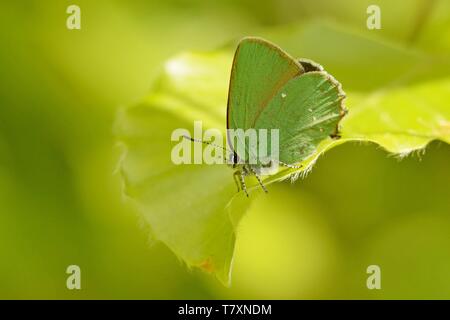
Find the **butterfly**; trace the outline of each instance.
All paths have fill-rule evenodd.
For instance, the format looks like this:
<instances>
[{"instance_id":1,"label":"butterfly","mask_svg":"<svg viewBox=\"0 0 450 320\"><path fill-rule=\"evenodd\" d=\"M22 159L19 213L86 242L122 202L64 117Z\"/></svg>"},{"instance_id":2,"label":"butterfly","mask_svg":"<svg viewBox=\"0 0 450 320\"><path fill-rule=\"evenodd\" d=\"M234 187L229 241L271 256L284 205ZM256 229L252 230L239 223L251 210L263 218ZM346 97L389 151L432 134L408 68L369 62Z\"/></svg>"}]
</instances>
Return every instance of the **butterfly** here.
<instances>
[{"instance_id":1,"label":"butterfly","mask_svg":"<svg viewBox=\"0 0 450 320\"><path fill-rule=\"evenodd\" d=\"M343 102L345 98L341 85L334 77L327 73L321 65L309 59L295 59L274 44L261 38L248 37L240 40L234 56L229 86L227 109L227 132L234 130L268 130L277 129L279 137L278 144L278 157L265 162L249 163L248 157L258 146L250 147L244 137L232 138L228 135L228 144L231 149L231 165L235 171L233 176L239 191L243 190L248 198L248 193L245 181L245 176L254 175L265 192L268 192L261 179L261 171L275 164L293 168L300 168L299 163L315 152L319 143L328 138L339 139L339 122L347 112Z\"/></svg>"}]
</instances>

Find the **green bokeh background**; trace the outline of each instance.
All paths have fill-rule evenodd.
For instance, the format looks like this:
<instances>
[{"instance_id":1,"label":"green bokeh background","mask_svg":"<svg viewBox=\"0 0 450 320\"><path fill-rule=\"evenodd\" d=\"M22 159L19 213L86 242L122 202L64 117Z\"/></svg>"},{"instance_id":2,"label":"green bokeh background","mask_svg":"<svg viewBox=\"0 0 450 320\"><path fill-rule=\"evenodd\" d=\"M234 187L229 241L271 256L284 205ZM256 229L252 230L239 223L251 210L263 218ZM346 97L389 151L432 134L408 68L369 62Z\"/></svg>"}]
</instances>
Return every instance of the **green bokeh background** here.
<instances>
[{"instance_id":1,"label":"green bokeh background","mask_svg":"<svg viewBox=\"0 0 450 320\"><path fill-rule=\"evenodd\" d=\"M0 12L0 298L124 299L317 298L450 298L450 146L434 141L422 156L411 156L400 161L372 144L347 144L333 149L320 159L306 180L271 185L270 196L256 198L239 228L232 285L227 289L210 275L187 269L164 245L150 241L147 227L121 194L120 176L115 171L120 152L112 132L117 108L134 103L144 97L167 59L184 50L207 50L216 48L242 37L312 19L327 19L366 33L367 5L377 3L382 9L382 30L371 31L375 36L403 46L413 45L439 55L450 51L450 10L445 1L309 1L279 0L189 1L185 0L155 1L134 0L58 1L2 1ZM82 291L66 290L66 267L71 264L80 265L82 272ZM366 267L375 263L382 268L382 291L366 289ZM66 7L71 4L80 5L82 14L82 30L66 30ZM431 10L420 24L430 2ZM354 83L370 83L370 77Z\"/></svg>"}]
</instances>

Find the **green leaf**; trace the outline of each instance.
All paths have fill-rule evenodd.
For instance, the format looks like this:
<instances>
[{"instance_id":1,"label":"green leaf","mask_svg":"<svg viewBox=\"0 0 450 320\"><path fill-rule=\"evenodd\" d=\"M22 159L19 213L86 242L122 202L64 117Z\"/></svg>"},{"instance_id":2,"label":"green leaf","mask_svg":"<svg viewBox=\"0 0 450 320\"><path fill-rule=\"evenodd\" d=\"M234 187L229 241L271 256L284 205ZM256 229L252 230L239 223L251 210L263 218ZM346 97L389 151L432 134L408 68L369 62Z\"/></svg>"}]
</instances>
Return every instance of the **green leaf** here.
<instances>
[{"instance_id":1,"label":"green leaf","mask_svg":"<svg viewBox=\"0 0 450 320\"><path fill-rule=\"evenodd\" d=\"M390 152L402 155L406 155L415 150L423 148L431 141L437 139L450 143L450 77L406 87L402 87L382 92L377 92L369 95L359 102L355 101L352 112L343 124L343 138L375 142ZM352 106L352 99L348 102Z\"/></svg>"},{"instance_id":2,"label":"green leaf","mask_svg":"<svg viewBox=\"0 0 450 320\"><path fill-rule=\"evenodd\" d=\"M175 143L170 141L172 131L178 128L186 128L192 132L193 120L203 121L203 130L210 128L225 130L226 106L229 76L233 53L231 49L223 49L218 51L206 53L183 53L168 61L161 76L145 100L120 112L117 119L116 133L126 148L120 166L126 195L134 201L145 219L151 227L153 236L164 243L183 261L190 267L197 267L215 274L224 285L229 283L238 223L254 197L254 191L248 199L236 191L231 169L225 165L174 165L171 161L171 150ZM283 169L276 174L265 178L265 184L290 178L294 180L309 171L320 155L331 148L348 141L370 141L378 144L388 151L403 156L425 147L431 140L438 139L450 143L450 78L443 76L445 68L430 56L402 48L393 47L383 42L379 43L362 35L317 24L275 34L271 40L287 43L291 54L312 59L322 63L320 56L326 61L325 68L341 81L348 98L345 103L350 112L342 123L342 138L338 140L326 139L319 146L315 153L302 162L302 169ZM371 58L371 49L378 55L385 57L383 66L388 72L375 71L374 83L371 77L365 77L362 69L352 70L352 63L341 47L335 51L336 41L320 42L320 54L314 54L315 50L295 50L295 43L315 45L312 40L316 34L322 34L322 39L345 39L345 46L360 53L354 55L363 66ZM252 180L248 183L249 189L259 190L256 181ZM312 53L304 57L304 51ZM289 38L289 33L296 35Z\"/></svg>"}]
</instances>

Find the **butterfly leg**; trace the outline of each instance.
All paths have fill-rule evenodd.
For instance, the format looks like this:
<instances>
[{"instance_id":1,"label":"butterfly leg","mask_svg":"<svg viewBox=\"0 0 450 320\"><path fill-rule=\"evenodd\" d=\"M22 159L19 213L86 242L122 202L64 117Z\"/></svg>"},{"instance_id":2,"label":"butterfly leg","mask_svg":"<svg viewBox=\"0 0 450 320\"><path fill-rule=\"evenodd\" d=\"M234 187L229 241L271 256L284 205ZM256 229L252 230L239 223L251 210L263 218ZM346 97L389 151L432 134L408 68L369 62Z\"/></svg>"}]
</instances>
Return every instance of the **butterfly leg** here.
<instances>
[{"instance_id":1,"label":"butterfly leg","mask_svg":"<svg viewBox=\"0 0 450 320\"><path fill-rule=\"evenodd\" d=\"M249 197L249 194L248 194L245 182L245 176L243 172L240 172L241 186L247 197Z\"/></svg>"},{"instance_id":2,"label":"butterfly leg","mask_svg":"<svg viewBox=\"0 0 450 320\"><path fill-rule=\"evenodd\" d=\"M254 174L258 182L266 194L267 192L268 194L268 191L262 181L260 177L255 170L251 167L250 168L251 172Z\"/></svg>"},{"instance_id":3,"label":"butterfly leg","mask_svg":"<svg viewBox=\"0 0 450 320\"><path fill-rule=\"evenodd\" d=\"M240 189L241 181L239 180L240 178L241 172L239 171L235 171L233 175L233 177L237 187L237 191L239 192L241 188Z\"/></svg>"},{"instance_id":4,"label":"butterfly leg","mask_svg":"<svg viewBox=\"0 0 450 320\"><path fill-rule=\"evenodd\" d=\"M268 193L268 191L262 181L259 175L255 173L255 176L263 190L264 190L265 193Z\"/></svg>"}]
</instances>

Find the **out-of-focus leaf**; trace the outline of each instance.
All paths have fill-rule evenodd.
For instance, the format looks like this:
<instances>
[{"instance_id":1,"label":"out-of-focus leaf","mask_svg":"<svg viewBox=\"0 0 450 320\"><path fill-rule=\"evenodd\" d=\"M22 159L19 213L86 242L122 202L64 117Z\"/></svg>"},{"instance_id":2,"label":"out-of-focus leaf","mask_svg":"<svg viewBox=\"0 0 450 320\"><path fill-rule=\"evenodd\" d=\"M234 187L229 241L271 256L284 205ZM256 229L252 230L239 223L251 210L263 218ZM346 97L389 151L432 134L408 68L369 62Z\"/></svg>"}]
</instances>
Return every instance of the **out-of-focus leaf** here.
<instances>
[{"instance_id":1,"label":"out-of-focus leaf","mask_svg":"<svg viewBox=\"0 0 450 320\"><path fill-rule=\"evenodd\" d=\"M142 103L124 110L118 117L117 132L126 149L121 164L126 194L135 201L151 227L155 238L162 241L190 266L200 267L204 270L214 272L223 283L229 282L237 226L250 201L236 192L231 170L223 165L188 165L176 166L171 161L170 156L173 145L170 140L172 130L185 127L192 132L192 121L202 120L204 129L217 128L224 131L228 82L232 59L232 50L224 50L208 53L184 53L167 62L163 73L149 95ZM319 156L331 148L347 141L369 141L377 143L390 152L405 155L415 150L423 148L429 141L436 139L450 142L450 108L446 103L450 98L450 79L442 77L442 72L433 70L438 64L427 63L426 77L417 77L411 82L411 69L423 67L423 62L434 60L422 53L392 46L339 30L334 30L319 24L302 27L301 33L294 30L273 35L273 39L284 39L280 43L302 43L325 34L320 50L288 50L291 54L321 61L319 52L327 52L326 70L337 70L343 77L336 76L342 83L345 91L347 82L351 83L346 104L350 112L342 124L342 138L338 140L327 139L323 141L315 153L301 163L302 169L283 169L276 174L265 179L266 184L288 178L294 178L309 171ZM378 55L383 57L383 70L377 70L374 77L364 76L364 71L357 69L347 70L356 60L348 61L350 57L359 58L365 66L368 59L375 59ZM250 189L256 189L257 183L253 180L247 182ZM344 39L345 45L341 45L336 41L326 39ZM390 87L380 87L387 82ZM355 79L350 79L351 74L355 74ZM415 75L422 74L420 69ZM290 37L283 36L290 33Z\"/></svg>"},{"instance_id":2,"label":"out-of-focus leaf","mask_svg":"<svg viewBox=\"0 0 450 320\"><path fill-rule=\"evenodd\" d=\"M450 52L450 2L443 0L435 1L424 1L424 3L428 3L428 5L433 5L432 11L430 11L423 26L422 30L419 31L415 40L415 44L425 51L433 52L437 54L447 53L447 59Z\"/></svg>"}]
</instances>

